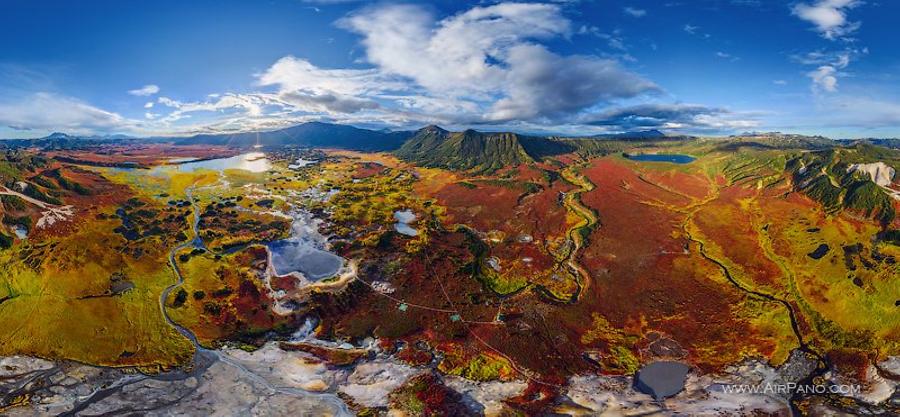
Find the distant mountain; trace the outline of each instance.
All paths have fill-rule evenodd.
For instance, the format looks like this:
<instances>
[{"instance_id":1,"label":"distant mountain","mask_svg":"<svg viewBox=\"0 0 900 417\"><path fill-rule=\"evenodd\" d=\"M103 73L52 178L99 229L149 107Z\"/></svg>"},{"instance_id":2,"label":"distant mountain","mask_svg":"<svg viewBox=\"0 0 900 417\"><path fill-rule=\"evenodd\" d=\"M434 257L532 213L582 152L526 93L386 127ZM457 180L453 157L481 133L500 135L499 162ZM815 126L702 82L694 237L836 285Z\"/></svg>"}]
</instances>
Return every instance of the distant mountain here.
<instances>
[{"instance_id":1,"label":"distant mountain","mask_svg":"<svg viewBox=\"0 0 900 417\"><path fill-rule=\"evenodd\" d=\"M492 172L504 167L534 162L542 157L576 151L577 147L567 142L540 137L526 136L508 132L492 133L479 132L471 129L461 132L451 132L436 126L429 126L415 132L395 153L400 158L426 167L438 167L457 170L470 170L478 172Z\"/></svg>"},{"instance_id":2,"label":"distant mountain","mask_svg":"<svg viewBox=\"0 0 900 417\"><path fill-rule=\"evenodd\" d=\"M640 140L664 138L668 136L661 131L653 129L653 130L638 131L609 134L603 134L592 136L592 138L607 139L616 139L623 140L636 139Z\"/></svg>"},{"instance_id":3,"label":"distant mountain","mask_svg":"<svg viewBox=\"0 0 900 417\"><path fill-rule=\"evenodd\" d=\"M46 150L77 149L83 149L95 146L101 143L113 141L118 139L112 139L93 137L81 137L58 132L55 132L45 137L32 139L16 139L0 140L0 148L10 148L37 147Z\"/></svg>"},{"instance_id":4,"label":"distant mountain","mask_svg":"<svg viewBox=\"0 0 900 417\"><path fill-rule=\"evenodd\" d=\"M900 149L900 139L896 138L868 138L864 139L843 139L839 141L848 146L858 143L865 143L892 149Z\"/></svg>"},{"instance_id":5,"label":"distant mountain","mask_svg":"<svg viewBox=\"0 0 900 417\"><path fill-rule=\"evenodd\" d=\"M736 144L774 149L825 149L833 147L839 143L824 136L812 136L796 134L789 134L778 132L752 132L733 135L729 137L731 143L724 146L733 146Z\"/></svg>"},{"instance_id":6,"label":"distant mountain","mask_svg":"<svg viewBox=\"0 0 900 417\"><path fill-rule=\"evenodd\" d=\"M398 149L412 132L390 132L362 129L351 126L318 122L309 122L272 131L233 133L235 134L205 134L184 138L174 138L173 142L180 145L205 144L245 147L252 146L257 144L265 146L285 146L289 145L328 148L335 148L368 151L389 151Z\"/></svg>"},{"instance_id":7,"label":"distant mountain","mask_svg":"<svg viewBox=\"0 0 900 417\"><path fill-rule=\"evenodd\" d=\"M54 132L42 139L54 140L55 139L63 139L76 138L73 136L71 136L65 133L59 132Z\"/></svg>"}]
</instances>

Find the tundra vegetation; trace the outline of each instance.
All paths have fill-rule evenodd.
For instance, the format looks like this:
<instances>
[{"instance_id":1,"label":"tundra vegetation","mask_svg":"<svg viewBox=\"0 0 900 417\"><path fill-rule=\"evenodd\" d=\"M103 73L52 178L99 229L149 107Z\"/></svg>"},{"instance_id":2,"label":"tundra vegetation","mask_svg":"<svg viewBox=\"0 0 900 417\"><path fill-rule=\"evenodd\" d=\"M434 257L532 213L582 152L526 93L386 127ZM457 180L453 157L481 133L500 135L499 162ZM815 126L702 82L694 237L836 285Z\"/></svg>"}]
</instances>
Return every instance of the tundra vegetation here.
<instances>
[{"instance_id":1,"label":"tundra vegetation","mask_svg":"<svg viewBox=\"0 0 900 417\"><path fill-rule=\"evenodd\" d=\"M788 142L760 138L619 140L553 139L428 128L418 131L394 153L279 149L268 152L273 167L258 174L234 169L182 171L145 157L147 167L119 167L110 157L91 163L82 155L10 149L0 159L0 321L9 325L0 335L0 355L29 355L159 371L188 364L194 348L166 319L163 310L207 347L236 346L252 351L272 340L287 340L310 318L315 318L314 337L359 346L370 337L397 359L434 371L407 382L390 395L390 402L410 413L441 415L455 395L437 382L445 375L481 382L524 380L532 393L506 405L524 411L558 392L570 376L586 374L629 375L658 356L655 348L664 340L679 359L710 373L751 358L782 365L797 347L853 369L900 353L900 249L897 184L879 185L852 164L882 163L900 169L898 151L867 144L822 145L819 140ZM336 276L313 285L294 276L275 276L269 265L268 243L297 237L298 218L324 237L324 247L345 259L351 279ZM622 153L688 154L696 159L684 164L632 160ZM414 236L397 232L395 213L408 210L415 214ZM48 210L70 207L68 214L47 222ZM161 300L164 290L176 282L175 266L185 281ZM293 164L300 154L316 161L301 168ZM306 351L335 359L327 349L306 347ZM332 366L345 366L363 357L355 355Z\"/></svg>"}]
</instances>

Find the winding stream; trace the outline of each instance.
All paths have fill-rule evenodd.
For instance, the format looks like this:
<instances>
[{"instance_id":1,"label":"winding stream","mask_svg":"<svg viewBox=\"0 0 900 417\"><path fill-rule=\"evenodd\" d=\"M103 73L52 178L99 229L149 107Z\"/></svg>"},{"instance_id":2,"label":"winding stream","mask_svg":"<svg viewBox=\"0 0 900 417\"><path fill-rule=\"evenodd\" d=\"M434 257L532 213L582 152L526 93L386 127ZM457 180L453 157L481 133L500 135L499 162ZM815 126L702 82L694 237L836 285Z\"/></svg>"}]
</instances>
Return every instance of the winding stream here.
<instances>
[{"instance_id":1,"label":"winding stream","mask_svg":"<svg viewBox=\"0 0 900 417\"><path fill-rule=\"evenodd\" d=\"M581 195L594 189L594 184L584 176L576 172L574 167L568 167L560 171L561 177L566 181L580 188L566 193L563 202L567 209L583 219L567 231L567 238L570 245L563 261L575 275L577 288L570 301L575 303L591 281L590 275L576 259L586 240L584 230L591 231L599 222L596 212L581 203Z\"/></svg>"},{"instance_id":2,"label":"winding stream","mask_svg":"<svg viewBox=\"0 0 900 417\"><path fill-rule=\"evenodd\" d=\"M799 350L815 358L817 363L816 368L812 373L798 383L799 386L811 386L816 377L824 375L831 367L827 359L810 347L804 338L800 327L797 313L794 307L787 301L766 293L755 290L739 282L731 273L727 266L707 253L705 243L693 235L687 225L691 223L696 210L689 214L682 225L682 230L688 240L696 244L701 257L717 266L731 285L742 292L762 299L780 304L787 310L793 334L797 340ZM804 415L799 406L799 402L804 398L804 394L798 391L792 394L789 403L792 415L797 416ZM694 207L695 208L701 207L702 203Z\"/></svg>"}]
</instances>

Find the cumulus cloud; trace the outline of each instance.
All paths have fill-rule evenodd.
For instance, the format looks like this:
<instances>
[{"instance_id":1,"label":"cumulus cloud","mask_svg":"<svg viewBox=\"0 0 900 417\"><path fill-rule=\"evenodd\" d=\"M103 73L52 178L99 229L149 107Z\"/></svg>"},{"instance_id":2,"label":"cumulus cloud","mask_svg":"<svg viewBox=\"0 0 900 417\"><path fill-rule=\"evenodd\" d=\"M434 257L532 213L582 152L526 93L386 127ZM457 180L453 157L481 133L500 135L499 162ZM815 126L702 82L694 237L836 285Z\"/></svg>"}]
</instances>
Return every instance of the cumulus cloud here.
<instances>
[{"instance_id":1,"label":"cumulus cloud","mask_svg":"<svg viewBox=\"0 0 900 417\"><path fill-rule=\"evenodd\" d=\"M162 120L171 122L188 117L190 113L201 112L239 112L250 117L262 116L264 107L269 106L280 107L284 103L272 95L261 93L243 94L227 93L210 98L212 100L189 102L182 102L166 97L158 97L157 102L162 105L174 109Z\"/></svg>"},{"instance_id":2,"label":"cumulus cloud","mask_svg":"<svg viewBox=\"0 0 900 417\"><path fill-rule=\"evenodd\" d=\"M807 73L807 76L812 79L814 91L836 92L838 84L837 77L837 71L835 67L827 65L819 66L816 70Z\"/></svg>"},{"instance_id":3,"label":"cumulus cloud","mask_svg":"<svg viewBox=\"0 0 900 417\"><path fill-rule=\"evenodd\" d=\"M364 110L371 110L380 108L378 103L370 100L354 98L355 97L339 96L328 93L323 94L300 90L283 93L281 97L284 101L307 111L315 111L331 113L355 113Z\"/></svg>"},{"instance_id":4,"label":"cumulus cloud","mask_svg":"<svg viewBox=\"0 0 900 417\"><path fill-rule=\"evenodd\" d=\"M302 110L309 111L322 111L332 113L354 113L362 110L379 108L378 104L365 96L375 96L390 89L404 89L405 85L398 83L383 75L374 69L359 70L351 69L322 69L304 59L288 56L280 59L263 73L258 75L258 84L262 86L278 86L280 98Z\"/></svg>"},{"instance_id":5,"label":"cumulus cloud","mask_svg":"<svg viewBox=\"0 0 900 417\"><path fill-rule=\"evenodd\" d=\"M64 130L76 132L93 131L107 131L128 125L129 121L115 113L106 111L74 98L41 92L30 95L16 101L0 102L0 124L19 130Z\"/></svg>"},{"instance_id":6,"label":"cumulus cloud","mask_svg":"<svg viewBox=\"0 0 900 417\"><path fill-rule=\"evenodd\" d=\"M242 93L217 93L189 100L161 94L158 85L147 85L127 93L149 98L131 120L70 98L50 96L33 98L40 104L2 108L1 123L24 128L94 129L175 134L274 128L309 120L364 124L375 123L412 127L431 122L456 126L488 125L554 129L566 124L578 125L586 115L602 113L602 108L657 95L661 90L655 83L628 69L620 62L626 59L627 45L619 32L592 27L587 31L607 41L610 49L624 53L617 59L604 55L567 55L552 50L549 45L583 31L575 29L559 4L505 3L477 6L448 17L435 16L430 8L416 5L383 3L364 7L339 20L336 25L359 36L363 54L352 68L323 68L301 57L285 56L255 75L257 91ZM727 119L723 113L709 112L674 121L713 126L715 120L703 121L707 115ZM635 9L628 13L638 17L645 11ZM41 115L43 107L60 110Z\"/></svg>"},{"instance_id":7,"label":"cumulus cloud","mask_svg":"<svg viewBox=\"0 0 900 417\"><path fill-rule=\"evenodd\" d=\"M149 84L137 89L129 90L127 93L136 96L150 96L159 93L160 89L157 85Z\"/></svg>"},{"instance_id":8,"label":"cumulus cloud","mask_svg":"<svg viewBox=\"0 0 900 417\"><path fill-rule=\"evenodd\" d=\"M630 7L624 7L623 12L631 16L639 18L644 16L647 14L647 10Z\"/></svg>"},{"instance_id":9,"label":"cumulus cloud","mask_svg":"<svg viewBox=\"0 0 900 417\"><path fill-rule=\"evenodd\" d=\"M751 114L737 114L723 108L691 104L643 104L640 105L611 109L587 116L582 120L586 124L610 127L623 130L659 129L684 131L688 132L721 131L753 128L759 126L759 122L753 118Z\"/></svg>"},{"instance_id":10,"label":"cumulus cloud","mask_svg":"<svg viewBox=\"0 0 900 417\"><path fill-rule=\"evenodd\" d=\"M258 84L263 86L276 85L283 91L291 91L302 89L313 91L317 93L332 93L348 95L356 95L382 89L385 81L375 69L360 70L348 69L323 69L315 66L307 60L291 56L287 56L278 60L264 72L258 75Z\"/></svg>"},{"instance_id":11,"label":"cumulus cloud","mask_svg":"<svg viewBox=\"0 0 900 417\"><path fill-rule=\"evenodd\" d=\"M847 11L864 3L859 0L820 0L813 3L798 3L792 7L792 13L801 19L811 23L815 26L815 30L823 37L827 39L832 40L844 37L857 30L861 24L860 22L852 22L847 19Z\"/></svg>"},{"instance_id":12,"label":"cumulus cloud","mask_svg":"<svg viewBox=\"0 0 900 417\"><path fill-rule=\"evenodd\" d=\"M505 87L507 95L492 106L488 119L495 120L532 119L536 117L547 117L554 118L579 111L600 102L608 102L621 97L632 97L657 88L654 84L622 69L616 61L583 56L558 56L539 45L520 45L510 49L507 61L510 67Z\"/></svg>"},{"instance_id":13,"label":"cumulus cloud","mask_svg":"<svg viewBox=\"0 0 900 417\"><path fill-rule=\"evenodd\" d=\"M824 92L829 93L833 93L837 91L839 78L847 75L843 70L847 68L852 62L860 56L869 53L867 48L860 49L849 48L839 51L826 51L822 50L809 52L805 54L795 54L790 57L795 62L806 65L815 66L816 68L806 74L812 81L812 91L819 93Z\"/></svg>"},{"instance_id":14,"label":"cumulus cloud","mask_svg":"<svg viewBox=\"0 0 900 417\"><path fill-rule=\"evenodd\" d=\"M475 7L457 15L438 20L424 8L412 5L391 5L364 9L340 21L339 26L361 35L367 61L375 66L381 74L411 80L410 91L423 90L424 95L441 96L477 103L483 112L468 116L485 121L555 119L610 100L632 97L658 89L653 83L621 67L616 61L592 56L560 56L539 43L552 38L571 36L572 23L563 16L559 6L550 4L504 3L484 7Z\"/></svg>"}]
</instances>

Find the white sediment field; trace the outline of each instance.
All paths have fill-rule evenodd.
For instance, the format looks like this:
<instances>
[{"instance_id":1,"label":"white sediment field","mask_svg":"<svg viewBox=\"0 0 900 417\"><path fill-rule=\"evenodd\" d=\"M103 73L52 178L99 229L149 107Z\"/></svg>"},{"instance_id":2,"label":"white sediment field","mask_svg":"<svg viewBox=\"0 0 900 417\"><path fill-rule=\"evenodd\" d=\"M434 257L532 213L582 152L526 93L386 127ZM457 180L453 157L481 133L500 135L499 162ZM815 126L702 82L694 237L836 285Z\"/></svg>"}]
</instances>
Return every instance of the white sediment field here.
<instances>
[{"instance_id":1,"label":"white sediment field","mask_svg":"<svg viewBox=\"0 0 900 417\"><path fill-rule=\"evenodd\" d=\"M70 206L59 206L47 203L25 195L0 185L0 195L9 195L18 197L29 203L37 206L42 209L41 217L36 224L37 228L42 229L53 225L58 222L66 221L74 215L74 207ZM24 186L21 185L18 187L24 191L27 185L26 183Z\"/></svg>"},{"instance_id":2,"label":"white sediment field","mask_svg":"<svg viewBox=\"0 0 900 417\"><path fill-rule=\"evenodd\" d=\"M351 366L335 367L306 352L281 350L276 342L270 342L253 352L232 348L203 352L208 358L198 361L191 373L176 371L159 375L147 375L108 368L18 356L0 358L0 401L11 401L4 393L28 393L31 402L4 410L4 416L48 416L78 410L85 415L138 413L152 416L175 415L294 415L299 410L318 416L344 416L353 414L341 397L365 407L389 407L389 395L414 376L433 371L427 367L410 366L380 351L375 340L369 340L361 346L346 346L355 349L369 349L374 356ZM800 382L815 365L815 361L796 352L786 364L776 368L754 360L730 367L717 374L690 374L681 393L660 402L633 389L633 378L625 376L581 375L570 378L559 402L552 409L561 415L582 416L676 415L717 416L790 415L789 394L776 392L742 392L735 387L767 387ZM446 375L444 384L462 395L462 401L474 415L494 416L503 412L505 400L522 394L528 385L524 380L477 382ZM900 373L900 358L892 357L879 363L876 368L891 378L880 377L873 367L856 398L870 404L883 404L897 392ZM848 415L819 399L813 398L813 408L823 415ZM343 344L318 340L305 331L298 340L340 349ZM848 384L838 376L829 376L834 384Z\"/></svg>"},{"instance_id":3,"label":"white sediment field","mask_svg":"<svg viewBox=\"0 0 900 417\"><path fill-rule=\"evenodd\" d=\"M896 176L896 170L892 167L887 165L883 162L877 162L865 164L852 164L847 169L848 172L860 172L866 174L874 182L885 190L894 199L900 200L900 190L893 186L893 181Z\"/></svg>"},{"instance_id":4,"label":"white sediment field","mask_svg":"<svg viewBox=\"0 0 900 417\"><path fill-rule=\"evenodd\" d=\"M896 172L894 168L887 165L883 162L875 162L877 163L859 164L852 164L847 169L848 172L861 172L866 174L878 185L884 187L890 186L895 176Z\"/></svg>"}]
</instances>

